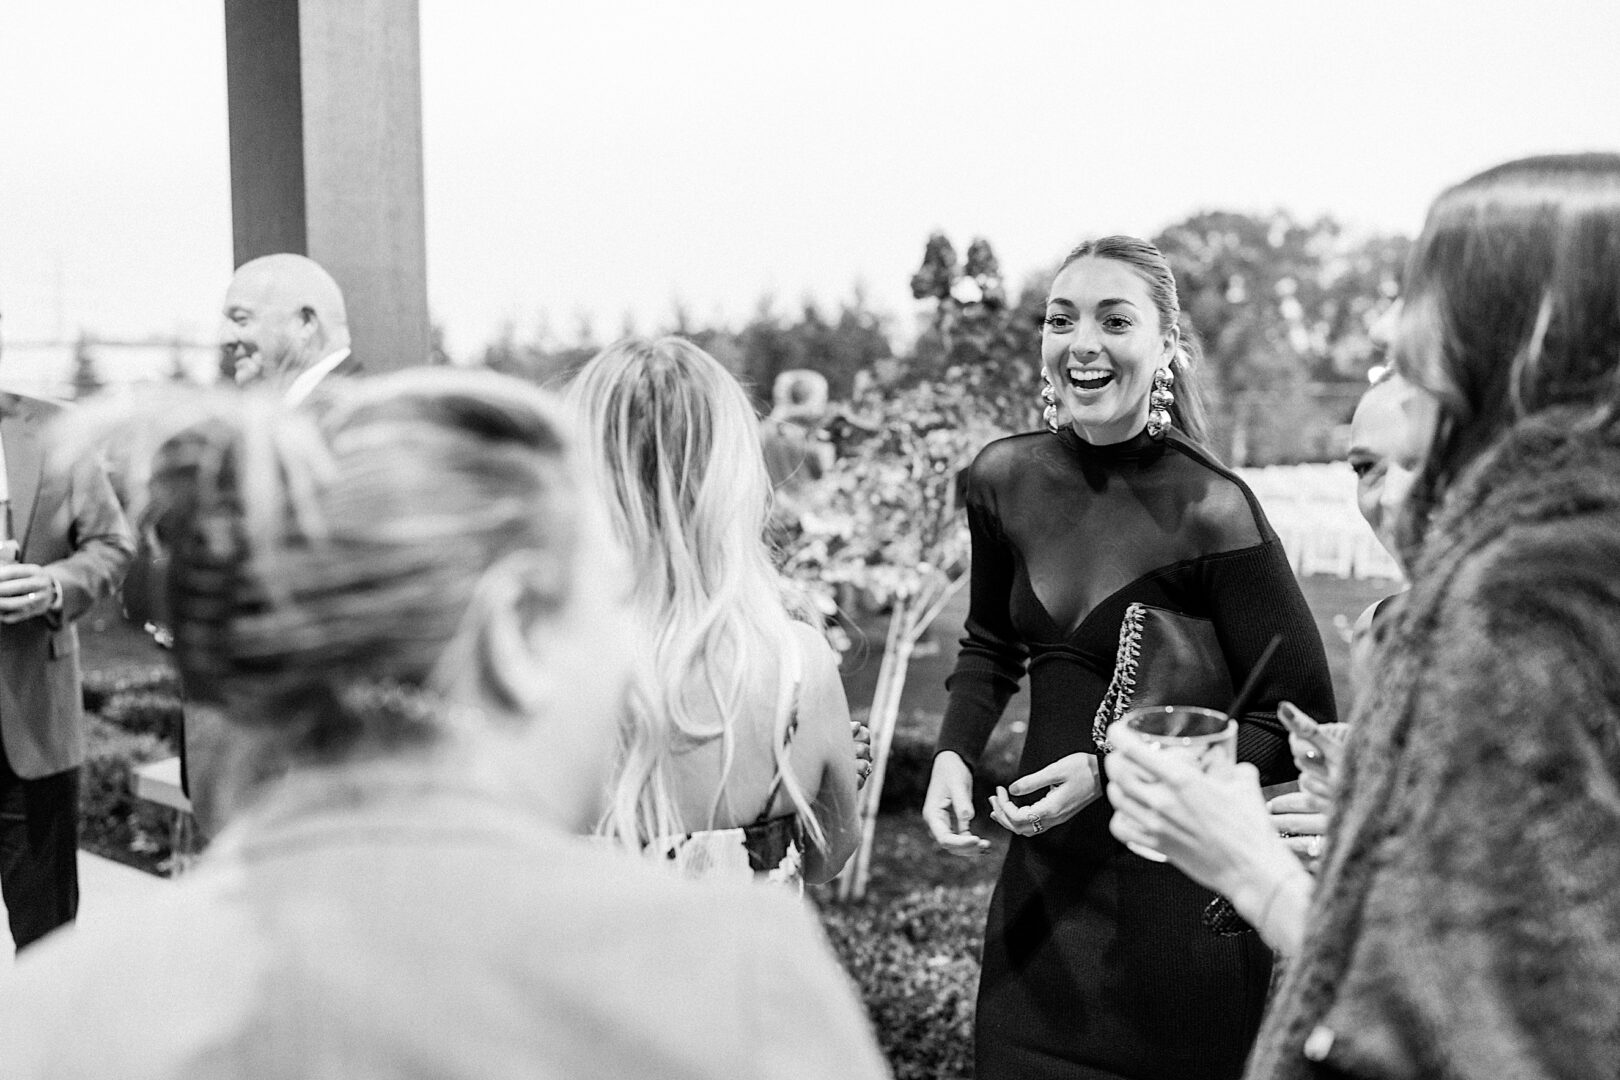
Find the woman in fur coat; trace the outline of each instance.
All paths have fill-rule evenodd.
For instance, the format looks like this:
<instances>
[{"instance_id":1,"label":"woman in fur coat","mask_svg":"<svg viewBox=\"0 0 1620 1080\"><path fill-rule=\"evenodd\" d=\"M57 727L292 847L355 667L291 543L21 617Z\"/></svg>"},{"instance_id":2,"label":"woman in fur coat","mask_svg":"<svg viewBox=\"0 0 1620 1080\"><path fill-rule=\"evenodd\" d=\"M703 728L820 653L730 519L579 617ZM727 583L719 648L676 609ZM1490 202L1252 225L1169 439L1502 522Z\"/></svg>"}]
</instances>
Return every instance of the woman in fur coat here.
<instances>
[{"instance_id":1,"label":"woman in fur coat","mask_svg":"<svg viewBox=\"0 0 1620 1080\"><path fill-rule=\"evenodd\" d=\"M1291 961L1248 1067L1253 1079L1620 1077L1620 154L1538 157L1498 166L1449 190L1436 202L1412 253L1390 347L1395 365L1434 399L1428 456L1403 513L1403 549L1414 580L1377 655L1382 677L1355 714L1325 856L1315 885L1270 827L1258 790L1244 765L1210 777L1125 740L1109 763L1115 835L1162 849L1192 877L1221 892Z\"/></svg>"}]
</instances>

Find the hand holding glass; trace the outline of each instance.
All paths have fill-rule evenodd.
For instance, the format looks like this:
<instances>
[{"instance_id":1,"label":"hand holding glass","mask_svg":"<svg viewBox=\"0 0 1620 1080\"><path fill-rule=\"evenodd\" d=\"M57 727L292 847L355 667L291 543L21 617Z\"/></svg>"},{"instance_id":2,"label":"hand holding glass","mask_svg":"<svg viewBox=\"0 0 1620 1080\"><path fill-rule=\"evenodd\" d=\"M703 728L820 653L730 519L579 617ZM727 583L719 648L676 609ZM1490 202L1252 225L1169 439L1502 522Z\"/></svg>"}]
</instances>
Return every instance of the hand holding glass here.
<instances>
[{"instance_id":1,"label":"hand holding glass","mask_svg":"<svg viewBox=\"0 0 1620 1080\"><path fill-rule=\"evenodd\" d=\"M1123 725L1139 740L1163 752L1181 755L1207 773L1214 763L1236 764L1237 723L1219 711L1195 706L1146 706L1128 710L1123 718ZM1130 849L1141 857L1157 862L1167 862L1167 857L1156 850L1134 843L1127 843Z\"/></svg>"}]
</instances>

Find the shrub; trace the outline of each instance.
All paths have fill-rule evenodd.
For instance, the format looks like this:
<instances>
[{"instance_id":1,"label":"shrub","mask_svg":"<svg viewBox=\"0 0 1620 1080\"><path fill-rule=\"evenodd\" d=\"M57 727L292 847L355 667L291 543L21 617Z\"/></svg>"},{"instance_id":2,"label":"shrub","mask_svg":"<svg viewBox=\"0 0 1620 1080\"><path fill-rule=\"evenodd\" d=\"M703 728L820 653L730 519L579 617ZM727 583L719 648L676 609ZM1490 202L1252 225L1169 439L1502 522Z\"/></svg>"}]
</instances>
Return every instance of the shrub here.
<instances>
[{"instance_id":1,"label":"shrub","mask_svg":"<svg viewBox=\"0 0 1620 1080\"><path fill-rule=\"evenodd\" d=\"M107 698L100 709L101 718L110 725L132 734L149 734L166 741L171 747L177 747L181 732L181 702L178 696L170 690L156 689L152 690L118 690Z\"/></svg>"},{"instance_id":2,"label":"shrub","mask_svg":"<svg viewBox=\"0 0 1620 1080\"><path fill-rule=\"evenodd\" d=\"M821 914L831 944L858 987L883 1049L897 1080L966 1078L972 1076L972 1030L983 922L992 887L987 882L968 886L939 886L911 891L888 903L824 907Z\"/></svg>"},{"instance_id":3,"label":"shrub","mask_svg":"<svg viewBox=\"0 0 1620 1080\"><path fill-rule=\"evenodd\" d=\"M80 845L99 855L156 873L170 856L170 810L135 798L132 792L131 781L134 766L172 755L169 745L152 734L125 731L96 716L90 716L87 727L87 758L81 773L80 812Z\"/></svg>"},{"instance_id":4,"label":"shrub","mask_svg":"<svg viewBox=\"0 0 1620 1080\"><path fill-rule=\"evenodd\" d=\"M165 693L178 697L179 693L178 677L171 667L160 665L146 666L127 666L85 670L82 681L82 695L85 711L93 713L101 712L107 701L116 695L137 692Z\"/></svg>"},{"instance_id":5,"label":"shrub","mask_svg":"<svg viewBox=\"0 0 1620 1080\"><path fill-rule=\"evenodd\" d=\"M931 772L939 718L933 716L933 725L928 725L926 714L914 714L909 717L903 716L898 721L885 774L880 809L884 813L911 812L921 808Z\"/></svg>"}]
</instances>

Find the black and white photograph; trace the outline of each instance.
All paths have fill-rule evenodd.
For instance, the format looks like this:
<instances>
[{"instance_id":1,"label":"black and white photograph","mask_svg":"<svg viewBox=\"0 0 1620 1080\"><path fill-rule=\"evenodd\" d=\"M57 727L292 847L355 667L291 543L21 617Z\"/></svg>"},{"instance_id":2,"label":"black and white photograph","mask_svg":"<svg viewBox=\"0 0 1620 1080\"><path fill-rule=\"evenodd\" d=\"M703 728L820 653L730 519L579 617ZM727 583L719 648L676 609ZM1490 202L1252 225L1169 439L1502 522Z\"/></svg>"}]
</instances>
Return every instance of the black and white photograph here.
<instances>
[{"instance_id":1,"label":"black and white photograph","mask_svg":"<svg viewBox=\"0 0 1620 1080\"><path fill-rule=\"evenodd\" d=\"M0 1076L8 1080L1556 1080L1620 1078L1620 4L1594 0L1534 4L831 0L795 7L728 0L6 0L0 7L0 913Z\"/></svg>"}]
</instances>

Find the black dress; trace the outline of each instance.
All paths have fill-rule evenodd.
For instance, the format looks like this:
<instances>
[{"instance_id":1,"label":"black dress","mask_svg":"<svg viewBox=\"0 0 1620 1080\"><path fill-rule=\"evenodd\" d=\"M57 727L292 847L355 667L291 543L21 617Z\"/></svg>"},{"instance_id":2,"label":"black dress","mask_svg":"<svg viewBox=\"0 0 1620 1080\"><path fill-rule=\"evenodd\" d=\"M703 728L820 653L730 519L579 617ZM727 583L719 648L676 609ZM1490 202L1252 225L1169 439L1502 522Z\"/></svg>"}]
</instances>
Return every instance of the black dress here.
<instances>
[{"instance_id":1,"label":"black dress","mask_svg":"<svg viewBox=\"0 0 1620 1080\"><path fill-rule=\"evenodd\" d=\"M985 448L967 473L965 493L973 543L970 612L938 746L974 764L1027 668L1032 702L1021 774L1076 752L1095 753L1092 720L1111 677L1124 610L1135 601L1211 619L1237 686L1275 633L1285 634L1250 712L1239 719L1238 757L1255 764L1265 785L1296 775L1275 706L1285 698L1322 720L1334 718L1333 692L1321 639L1280 544L1248 487L1177 432L1096 448L1066 429L1003 438ZM1173 868L1134 856L1107 831L1112 810L1104 795L1067 822L1033 838L1013 837L989 911L977 1012L977 1066L980 1079L1055 1077L1160 1079L1238 1077L1257 1030L1269 985L1272 957L1256 933L1219 937L1201 919L1213 895Z\"/></svg>"}]
</instances>

